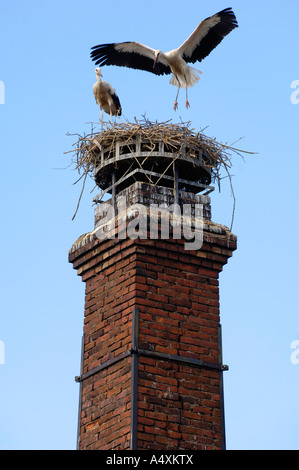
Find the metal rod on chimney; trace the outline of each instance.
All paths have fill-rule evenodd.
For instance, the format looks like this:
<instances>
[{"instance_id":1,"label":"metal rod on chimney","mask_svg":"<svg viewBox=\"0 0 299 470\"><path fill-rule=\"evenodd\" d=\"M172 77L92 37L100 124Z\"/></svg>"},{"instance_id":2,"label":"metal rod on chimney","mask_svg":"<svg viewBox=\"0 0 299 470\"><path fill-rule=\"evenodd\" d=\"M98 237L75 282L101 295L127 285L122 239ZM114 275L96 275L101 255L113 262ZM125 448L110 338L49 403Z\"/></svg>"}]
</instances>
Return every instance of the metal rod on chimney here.
<instances>
[{"instance_id":1,"label":"metal rod on chimney","mask_svg":"<svg viewBox=\"0 0 299 470\"><path fill-rule=\"evenodd\" d=\"M138 307L135 307L132 313L132 343L131 350L132 358L131 381L131 425L130 450L137 450L137 432L138 402L138 358L139 336L139 311Z\"/></svg>"}]
</instances>

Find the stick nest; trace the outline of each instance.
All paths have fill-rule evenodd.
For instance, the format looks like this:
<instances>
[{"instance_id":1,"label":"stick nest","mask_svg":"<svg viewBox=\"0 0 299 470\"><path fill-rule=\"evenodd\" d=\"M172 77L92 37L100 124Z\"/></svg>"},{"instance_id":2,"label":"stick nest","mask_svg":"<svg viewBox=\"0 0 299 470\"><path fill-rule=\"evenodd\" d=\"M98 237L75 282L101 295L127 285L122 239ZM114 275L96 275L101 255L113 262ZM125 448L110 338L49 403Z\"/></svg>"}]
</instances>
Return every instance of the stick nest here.
<instances>
[{"instance_id":1,"label":"stick nest","mask_svg":"<svg viewBox=\"0 0 299 470\"><path fill-rule=\"evenodd\" d=\"M113 155L116 142L120 141L129 147L131 143L138 135L142 141L146 141L146 145L149 157L156 148L157 144L162 141L168 150L174 153L174 158L184 150L187 157L196 158L199 151L203 150L209 156L204 165L211 167L211 172L212 180L220 186L221 174L223 169L231 181L230 171L232 166L231 157L232 153L251 153L217 142L215 138L211 138L205 135L202 130L197 132L190 126L190 122L177 124L173 124L171 121L161 122L152 122L145 118L140 121L135 118L135 123L124 122L112 123L104 122L101 132L96 131L94 122L90 133L82 136L78 134L69 134L67 135L77 136L77 140L73 145L74 149L65 153L73 153L74 156L73 163L80 176L74 185L83 178L83 186L77 208L74 218L77 212L84 187L85 182L88 175L94 179L95 169L100 165L101 150L105 150L105 158L110 159Z\"/></svg>"}]
</instances>

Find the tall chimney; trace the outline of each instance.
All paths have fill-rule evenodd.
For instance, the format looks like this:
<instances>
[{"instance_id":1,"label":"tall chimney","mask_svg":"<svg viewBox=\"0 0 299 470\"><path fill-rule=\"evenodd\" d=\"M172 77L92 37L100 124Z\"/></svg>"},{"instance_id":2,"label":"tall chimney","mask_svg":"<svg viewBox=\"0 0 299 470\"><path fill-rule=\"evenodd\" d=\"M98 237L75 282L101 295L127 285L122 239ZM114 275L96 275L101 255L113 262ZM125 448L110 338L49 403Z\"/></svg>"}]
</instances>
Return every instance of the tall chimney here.
<instances>
[{"instance_id":1,"label":"tall chimney","mask_svg":"<svg viewBox=\"0 0 299 470\"><path fill-rule=\"evenodd\" d=\"M197 135L193 143L187 139L188 130L181 127L178 144L164 138L167 133L159 133L153 144L152 130L136 132L129 139L116 129L113 142L108 142L106 147L95 139L94 152L96 160L94 178L102 192L111 193L111 198L103 203L96 197L95 226L93 231L81 236L69 250L69 260L86 285L85 298L85 310L81 373L76 379L80 386L78 436L78 449L95 450L208 450L225 449L225 431L223 385L223 372L229 368L222 363L221 331L219 303L219 274L236 248L236 238L228 228L211 221L210 193L213 170L211 156Z\"/></svg>"}]
</instances>

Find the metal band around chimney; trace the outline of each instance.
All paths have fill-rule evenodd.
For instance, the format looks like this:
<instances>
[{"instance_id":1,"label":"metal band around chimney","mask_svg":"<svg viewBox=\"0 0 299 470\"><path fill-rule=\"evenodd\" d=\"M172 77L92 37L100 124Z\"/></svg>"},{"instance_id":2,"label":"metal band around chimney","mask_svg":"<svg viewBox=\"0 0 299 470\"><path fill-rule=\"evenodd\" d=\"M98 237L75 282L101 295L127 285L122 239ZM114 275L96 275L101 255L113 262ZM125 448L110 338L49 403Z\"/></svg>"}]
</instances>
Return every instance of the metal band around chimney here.
<instances>
[{"instance_id":1,"label":"metal band around chimney","mask_svg":"<svg viewBox=\"0 0 299 470\"><path fill-rule=\"evenodd\" d=\"M212 370L219 371L220 389L220 400L222 428L222 448L225 449L224 410L223 387L223 371L228 371L228 366L222 364L222 353L221 330L221 325L219 325L218 332L218 340L219 352L218 359L219 363L211 363L197 359L187 357L147 350L139 348L139 308L135 307L132 312L132 341L130 349L107 361L84 374L82 370L80 376L75 377L76 382L80 383L80 398L78 424L78 449L79 447L80 411L81 405L82 382L86 379L130 356L132 357L131 370L131 414L130 437L130 450L137 450L138 404L138 372L139 356L150 357L158 360L171 361L191 366ZM82 353L84 346L82 340ZM82 368L83 360L80 364Z\"/></svg>"},{"instance_id":2,"label":"metal band around chimney","mask_svg":"<svg viewBox=\"0 0 299 470\"><path fill-rule=\"evenodd\" d=\"M138 356L145 356L163 360L168 360L185 364L191 366L213 370L224 371L230 370L228 366L221 363L211 363L197 359L181 356L163 353L150 350L140 349L138 346L138 339L139 335L138 331L139 317L139 310L137 306L133 311L132 342L132 348L109 360L89 371L79 376L75 376L75 381L79 383L118 362L129 356L137 357Z\"/></svg>"},{"instance_id":3,"label":"metal band around chimney","mask_svg":"<svg viewBox=\"0 0 299 470\"><path fill-rule=\"evenodd\" d=\"M78 414L77 431L77 450L79 450L80 440L81 417L82 401L82 383L80 383L79 396ZM84 352L84 334L82 335L81 344L81 356L80 373L82 376L83 372Z\"/></svg>"},{"instance_id":4,"label":"metal band around chimney","mask_svg":"<svg viewBox=\"0 0 299 470\"><path fill-rule=\"evenodd\" d=\"M138 417L138 366L139 344L139 308L135 307L132 313L132 346L130 351L132 355L131 376L131 417L130 440L130 450L137 450L137 429L138 425L137 421Z\"/></svg>"},{"instance_id":5,"label":"metal band around chimney","mask_svg":"<svg viewBox=\"0 0 299 470\"><path fill-rule=\"evenodd\" d=\"M109 360L103 363L91 370L79 376L75 376L75 381L79 383L88 378L96 374L106 368L118 362L131 355L130 349Z\"/></svg>"},{"instance_id":6,"label":"metal band around chimney","mask_svg":"<svg viewBox=\"0 0 299 470\"><path fill-rule=\"evenodd\" d=\"M225 424L225 419L224 400L224 396L223 375L223 370L219 370L219 377L220 399L220 408L221 428L221 432L222 450L226 450ZM218 360L221 364L223 359L222 354L222 327L220 323L219 322L218 329Z\"/></svg>"},{"instance_id":7,"label":"metal band around chimney","mask_svg":"<svg viewBox=\"0 0 299 470\"><path fill-rule=\"evenodd\" d=\"M211 363L196 359L180 356L153 351L149 350L139 349L138 352L140 356L146 356L162 360L167 360L187 364L185 365L193 366L212 370L227 371L229 366L215 363Z\"/></svg>"}]
</instances>

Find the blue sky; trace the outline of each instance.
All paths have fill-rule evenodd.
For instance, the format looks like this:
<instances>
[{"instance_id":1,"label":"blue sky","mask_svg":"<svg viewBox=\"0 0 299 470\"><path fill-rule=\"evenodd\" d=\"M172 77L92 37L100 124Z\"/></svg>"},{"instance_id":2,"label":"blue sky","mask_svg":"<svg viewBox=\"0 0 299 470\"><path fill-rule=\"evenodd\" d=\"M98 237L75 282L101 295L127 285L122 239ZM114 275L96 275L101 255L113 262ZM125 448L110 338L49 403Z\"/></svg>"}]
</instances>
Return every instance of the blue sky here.
<instances>
[{"instance_id":1,"label":"blue sky","mask_svg":"<svg viewBox=\"0 0 299 470\"><path fill-rule=\"evenodd\" d=\"M5 363L0 365L0 449L74 449L76 445L78 399L79 389L73 378L79 374L84 304L84 285L68 261L68 250L76 239L93 228L92 181L88 182L76 219L72 220L82 186L72 184L77 178L67 153L76 139L66 134L90 132L90 122L98 122L100 114L91 91L95 80L94 65L89 56L91 47L97 44L133 40L167 51L180 46L201 20L231 5L240 25L198 67L203 73L200 81L189 93L190 109L186 111L182 92L177 113L172 110L176 89L169 84L169 76L157 77L149 73L115 67L102 67L103 77L116 88L121 101L124 118L130 121L145 114L152 121L189 121L196 131L208 126L204 133L230 145L237 140L240 148L258 153L245 157L233 156L233 181L236 203L233 231L238 237L238 248L220 276L221 312L224 363L231 368L224 375L227 449L299 449L298 436L299 407L298 403L299 365L291 362L291 343L299 339L298 269L299 261L297 242L299 234L298 211L298 136L299 104L293 104L291 82L299 80L298 57L299 32L298 25L299 4L297 0L230 0L197 1L157 0L143 2L133 0L108 2L100 0L2 0L0 20L0 81L4 95L0 105L1 205L1 269L0 344L5 347ZM212 215L215 222L230 226L233 203L228 179L223 179L220 194L217 187L212 195Z\"/></svg>"}]
</instances>

